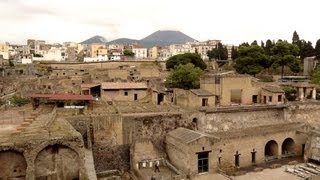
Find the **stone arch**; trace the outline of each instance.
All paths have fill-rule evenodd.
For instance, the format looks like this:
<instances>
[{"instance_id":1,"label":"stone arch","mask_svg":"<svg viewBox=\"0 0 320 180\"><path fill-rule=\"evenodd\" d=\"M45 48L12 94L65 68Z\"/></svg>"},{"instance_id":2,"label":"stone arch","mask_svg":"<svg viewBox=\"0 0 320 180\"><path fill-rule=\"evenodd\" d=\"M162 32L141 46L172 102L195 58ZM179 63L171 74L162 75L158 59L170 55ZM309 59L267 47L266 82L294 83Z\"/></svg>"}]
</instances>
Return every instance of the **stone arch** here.
<instances>
[{"instance_id":1,"label":"stone arch","mask_svg":"<svg viewBox=\"0 0 320 180\"><path fill-rule=\"evenodd\" d=\"M72 180L75 179L79 179L81 170L80 166L81 166L79 154L71 148L67 146L59 144L52 144L54 145L49 145L40 151L37 155L35 161L35 179L44 179L48 178L55 179L68 179Z\"/></svg>"},{"instance_id":2,"label":"stone arch","mask_svg":"<svg viewBox=\"0 0 320 180\"><path fill-rule=\"evenodd\" d=\"M295 150L295 143L293 139L289 137L285 139L282 144L282 150L281 148L282 155L289 154L293 154Z\"/></svg>"},{"instance_id":3,"label":"stone arch","mask_svg":"<svg viewBox=\"0 0 320 180\"><path fill-rule=\"evenodd\" d=\"M271 140L267 142L265 146L265 150L264 152L265 156L277 156L278 154L278 144L275 140Z\"/></svg>"},{"instance_id":4,"label":"stone arch","mask_svg":"<svg viewBox=\"0 0 320 180\"><path fill-rule=\"evenodd\" d=\"M27 164L26 160L22 153L14 150L6 150L4 151L0 151L0 179L7 179L11 178L19 180L20 179L24 179L26 178Z\"/></svg>"}]
</instances>

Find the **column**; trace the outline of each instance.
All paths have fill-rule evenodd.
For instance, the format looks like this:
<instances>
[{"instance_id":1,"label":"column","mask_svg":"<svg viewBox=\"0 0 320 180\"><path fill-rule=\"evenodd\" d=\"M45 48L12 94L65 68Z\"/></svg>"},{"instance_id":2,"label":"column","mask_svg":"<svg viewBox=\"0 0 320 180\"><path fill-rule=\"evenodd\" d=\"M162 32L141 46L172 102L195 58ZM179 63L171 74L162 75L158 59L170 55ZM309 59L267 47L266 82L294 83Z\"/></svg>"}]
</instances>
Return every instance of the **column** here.
<instances>
[{"instance_id":1,"label":"column","mask_svg":"<svg viewBox=\"0 0 320 180\"><path fill-rule=\"evenodd\" d=\"M302 101L304 100L304 91L302 87L299 87L299 100Z\"/></svg>"},{"instance_id":2,"label":"column","mask_svg":"<svg viewBox=\"0 0 320 180\"><path fill-rule=\"evenodd\" d=\"M315 100L316 100L316 90L315 86L312 90L312 99Z\"/></svg>"}]
</instances>

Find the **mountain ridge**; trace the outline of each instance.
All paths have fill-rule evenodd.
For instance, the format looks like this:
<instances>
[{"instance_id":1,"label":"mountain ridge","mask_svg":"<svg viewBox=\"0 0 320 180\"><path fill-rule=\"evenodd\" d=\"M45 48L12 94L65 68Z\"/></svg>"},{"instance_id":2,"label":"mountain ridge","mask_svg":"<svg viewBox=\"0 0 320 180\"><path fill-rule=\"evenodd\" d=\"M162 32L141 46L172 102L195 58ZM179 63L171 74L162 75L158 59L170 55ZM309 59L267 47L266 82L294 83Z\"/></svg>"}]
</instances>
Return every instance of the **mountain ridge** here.
<instances>
[{"instance_id":1,"label":"mountain ridge","mask_svg":"<svg viewBox=\"0 0 320 180\"><path fill-rule=\"evenodd\" d=\"M144 38L140 39L140 40L128 38L120 38L107 42L104 43L109 44L130 44L135 43L142 44L144 47L149 48L155 46L166 46L172 44L183 44L183 43L196 41L196 40L185 34L180 31L166 30L159 30L152 33ZM88 44L96 43L100 43L97 41L89 40L93 38L95 40L100 38L104 38L106 42L106 40L104 37L100 36L95 36L93 37L88 39L82 42L81 44L87 44L83 42L93 42ZM94 37L98 37L99 38L94 38Z\"/></svg>"}]
</instances>

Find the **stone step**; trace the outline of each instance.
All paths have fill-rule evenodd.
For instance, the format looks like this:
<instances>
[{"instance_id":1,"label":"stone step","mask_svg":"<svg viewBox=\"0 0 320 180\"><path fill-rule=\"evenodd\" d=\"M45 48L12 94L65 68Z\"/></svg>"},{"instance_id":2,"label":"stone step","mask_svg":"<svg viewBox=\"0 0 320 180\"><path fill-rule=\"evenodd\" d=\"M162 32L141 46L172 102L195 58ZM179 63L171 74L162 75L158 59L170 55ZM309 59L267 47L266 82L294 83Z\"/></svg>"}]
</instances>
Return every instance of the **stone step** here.
<instances>
[{"instance_id":1,"label":"stone step","mask_svg":"<svg viewBox=\"0 0 320 180\"><path fill-rule=\"evenodd\" d=\"M25 129L25 127L19 126L17 128L16 126L16 131L21 131Z\"/></svg>"},{"instance_id":2,"label":"stone step","mask_svg":"<svg viewBox=\"0 0 320 180\"><path fill-rule=\"evenodd\" d=\"M28 122L22 122L21 125L23 127L27 127L32 123Z\"/></svg>"},{"instance_id":3,"label":"stone step","mask_svg":"<svg viewBox=\"0 0 320 180\"><path fill-rule=\"evenodd\" d=\"M34 122L34 119L28 118L23 121L25 122L30 122L30 124L33 120Z\"/></svg>"}]
</instances>

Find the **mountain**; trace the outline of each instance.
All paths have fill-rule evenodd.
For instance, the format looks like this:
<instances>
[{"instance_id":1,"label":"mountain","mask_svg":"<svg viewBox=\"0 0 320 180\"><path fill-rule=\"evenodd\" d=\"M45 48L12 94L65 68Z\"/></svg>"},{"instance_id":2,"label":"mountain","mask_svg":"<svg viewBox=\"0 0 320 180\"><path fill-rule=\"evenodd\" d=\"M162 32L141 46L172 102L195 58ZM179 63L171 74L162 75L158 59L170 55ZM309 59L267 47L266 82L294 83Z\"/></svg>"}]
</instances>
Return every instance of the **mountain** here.
<instances>
[{"instance_id":1,"label":"mountain","mask_svg":"<svg viewBox=\"0 0 320 180\"><path fill-rule=\"evenodd\" d=\"M94 36L80 43L83 44L87 44L100 43L104 44L108 42L107 41L106 38L105 38L101 36L95 35L97 36Z\"/></svg>"},{"instance_id":2,"label":"mountain","mask_svg":"<svg viewBox=\"0 0 320 180\"><path fill-rule=\"evenodd\" d=\"M181 43L192 42L196 40L179 31L170 31L172 30L161 31L159 30L142 39L141 38L141 43L146 47L151 47L156 45L163 46L164 46L172 44L183 44Z\"/></svg>"},{"instance_id":3,"label":"mountain","mask_svg":"<svg viewBox=\"0 0 320 180\"><path fill-rule=\"evenodd\" d=\"M125 38L118 38L120 39L116 39L108 42L107 44L128 44L139 43L139 44L141 43L140 40Z\"/></svg>"}]
</instances>

